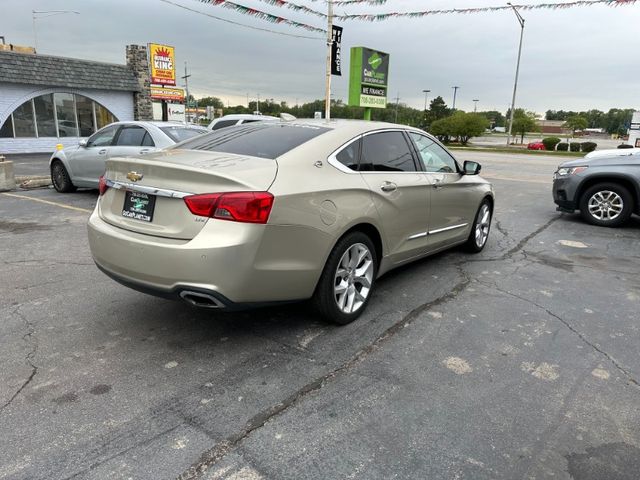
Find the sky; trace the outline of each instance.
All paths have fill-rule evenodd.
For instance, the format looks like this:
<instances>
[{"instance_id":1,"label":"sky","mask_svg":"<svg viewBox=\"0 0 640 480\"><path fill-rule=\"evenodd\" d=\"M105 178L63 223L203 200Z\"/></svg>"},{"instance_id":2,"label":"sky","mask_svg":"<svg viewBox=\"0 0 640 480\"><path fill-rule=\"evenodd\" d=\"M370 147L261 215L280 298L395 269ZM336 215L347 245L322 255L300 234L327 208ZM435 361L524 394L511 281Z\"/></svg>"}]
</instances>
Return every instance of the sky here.
<instances>
[{"instance_id":1,"label":"sky","mask_svg":"<svg viewBox=\"0 0 640 480\"><path fill-rule=\"evenodd\" d=\"M270 98L293 105L324 97L326 56L326 39L313 32L262 21L231 10L193 0L171 0L172 2L232 21L289 34L316 37L312 39L292 37L242 27L194 13L158 0L0 0L0 33L9 44L34 45L32 10L75 10L81 12L37 19L38 53L125 64L125 45L159 43L176 46L176 63L181 73L188 61L190 90L196 97L217 96L230 105L247 104L247 99ZM332 98L347 100L349 49L353 46L364 46L390 53L389 98L416 108L424 108L424 89L430 90L429 99L440 94L451 107L454 85L458 87L456 108L473 111L473 99L479 99L478 110L506 110L511 104L520 28L512 10L492 13L435 15L413 19L396 19L378 22L336 20L343 29L343 77L332 77ZM640 34L640 2L614 8L602 5L555 10L522 11L526 21L516 106L540 113L550 109L576 110L620 108L640 108ZM375 13L506 5L503 0L389 0L382 6L361 5L336 7L336 13ZM325 29L327 21L314 16L270 5L261 0L234 0L240 4ZM327 9L323 0L291 0L318 10ZM522 0L517 4L532 4L567 0Z\"/></svg>"}]
</instances>

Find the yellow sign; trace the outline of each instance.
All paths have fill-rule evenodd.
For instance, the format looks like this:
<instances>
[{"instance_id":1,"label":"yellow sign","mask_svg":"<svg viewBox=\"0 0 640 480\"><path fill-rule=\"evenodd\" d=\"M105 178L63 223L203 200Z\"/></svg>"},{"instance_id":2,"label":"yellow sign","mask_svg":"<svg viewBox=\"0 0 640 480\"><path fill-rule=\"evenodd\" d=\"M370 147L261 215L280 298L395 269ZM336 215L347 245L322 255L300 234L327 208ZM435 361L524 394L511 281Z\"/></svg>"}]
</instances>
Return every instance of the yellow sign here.
<instances>
[{"instance_id":1,"label":"yellow sign","mask_svg":"<svg viewBox=\"0 0 640 480\"><path fill-rule=\"evenodd\" d=\"M170 46L155 44L150 44L148 45L151 70L151 83L161 85L176 85L175 66L175 54L174 47Z\"/></svg>"},{"instance_id":2,"label":"yellow sign","mask_svg":"<svg viewBox=\"0 0 640 480\"><path fill-rule=\"evenodd\" d=\"M185 97L184 89L180 88L170 87L166 87L150 86L151 96L152 99L170 101L183 102Z\"/></svg>"}]
</instances>

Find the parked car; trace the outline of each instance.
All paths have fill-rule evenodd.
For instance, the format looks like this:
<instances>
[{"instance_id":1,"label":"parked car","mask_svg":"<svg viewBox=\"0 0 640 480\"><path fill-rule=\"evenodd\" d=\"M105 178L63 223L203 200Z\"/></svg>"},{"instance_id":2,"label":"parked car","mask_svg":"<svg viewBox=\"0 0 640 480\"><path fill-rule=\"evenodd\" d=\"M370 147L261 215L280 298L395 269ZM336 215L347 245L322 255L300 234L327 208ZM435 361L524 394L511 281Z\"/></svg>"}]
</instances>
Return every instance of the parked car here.
<instances>
[{"instance_id":1,"label":"parked car","mask_svg":"<svg viewBox=\"0 0 640 480\"><path fill-rule=\"evenodd\" d=\"M194 306L229 309L310 298L323 317L342 325L351 322L362 313L371 297L376 278L394 268L462 243L472 252L482 251L488 238L494 204L493 186L479 176L480 164L466 161L463 166L432 136L415 128L392 124L345 120L326 123L314 120L294 122L267 122L241 125L203 135L166 150L139 158L110 158L100 185L100 196L88 226L90 246L96 265L110 277L132 288L163 297L181 299Z\"/></svg>"},{"instance_id":2,"label":"parked car","mask_svg":"<svg viewBox=\"0 0 640 480\"><path fill-rule=\"evenodd\" d=\"M595 225L611 227L618 227L624 224L634 212L640 215L640 149L614 150L597 151L587 154L584 158L560 164L554 175L553 188L553 197L559 211L571 213L578 209L586 221Z\"/></svg>"},{"instance_id":3,"label":"parked car","mask_svg":"<svg viewBox=\"0 0 640 480\"><path fill-rule=\"evenodd\" d=\"M530 150L547 150L542 142L530 142L529 144L528 142L527 149Z\"/></svg>"},{"instance_id":4,"label":"parked car","mask_svg":"<svg viewBox=\"0 0 640 480\"><path fill-rule=\"evenodd\" d=\"M112 123L101 129L87 139L82 139L77 146L55 151L50 158L49 165L53 185L56 190L63 193L75 191L77 187L98 188L99 179L105 170L105 161L109 158L116 156L123 156L144 155L170 146L182 141L207 132L207 128L196 126L186 126L182 124L167 122L149 122L132 121Z\"/></svg>"},{"instance_id":5,"label":"parked car","mask_svg":"<svg viewBox=\"0 0 640 480\"><path fill-rule=\"evenodd\" d=\"M280 121L280 119L276 117L253 114L231 114L229 115L223 116L213 120L207 127L210 130L217 130L226 127L248 123L259 122Z\"/></svg>"}]
</instances>

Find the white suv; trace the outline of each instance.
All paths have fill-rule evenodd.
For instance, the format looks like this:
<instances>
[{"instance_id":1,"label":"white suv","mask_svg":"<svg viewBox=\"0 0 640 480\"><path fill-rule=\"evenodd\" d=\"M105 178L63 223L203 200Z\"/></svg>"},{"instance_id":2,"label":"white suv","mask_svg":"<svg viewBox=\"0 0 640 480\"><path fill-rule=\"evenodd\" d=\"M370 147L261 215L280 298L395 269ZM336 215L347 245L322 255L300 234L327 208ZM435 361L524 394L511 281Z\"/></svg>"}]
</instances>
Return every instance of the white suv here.
<instances>
[{"instance_id":1,"label":"white suv","mask_svg":"<svg viewBox=\"0 0 640 480\"><path fill-rule=\"evenodd\" d=\"M260 121L279 121L280 119L276 117L267 116L252 114L229 114L213 120L208 126L208 129L215 130L231 126Z\"/></svg>"}]
</instances>

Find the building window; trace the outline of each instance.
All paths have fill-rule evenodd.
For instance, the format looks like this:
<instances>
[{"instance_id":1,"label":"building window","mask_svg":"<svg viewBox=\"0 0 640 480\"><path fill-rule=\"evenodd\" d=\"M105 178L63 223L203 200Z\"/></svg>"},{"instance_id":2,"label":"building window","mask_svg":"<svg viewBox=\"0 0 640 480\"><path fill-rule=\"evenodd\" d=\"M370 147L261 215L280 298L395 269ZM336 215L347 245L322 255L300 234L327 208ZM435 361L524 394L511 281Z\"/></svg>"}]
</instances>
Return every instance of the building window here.
<instances>
[{"instance_id":1,"label":"building window","mask_svg":"<svg viewBox=\"0 0 640 480\"><path fill-rule=\"evenodd\" d=\"M24 103L11 114L0 127L0 138L49 137L88 137L106 125L117 121L116 117L105 107L85 96L67 93L54 93L37 97Z\"/></svg>"},{"instance_id":2,"label":"building window","mask_svg":"<svg viewBox=\"0 0 640 480\"><path fill-rule=\"evenodd\" d=\"M14 131L16 137L36 137L33 109L33 103L30 101L23 104L13 112Z\"/></svg>"},{"instance_id":3,"label":"building window","mask_svg":"<svg viewBox=\"0 0 640 480\"><path fill-rule=\"evenodd\" d=\"M34 108L35 106L37 131L39 137L56 137L57 135L56 130L54 105L53 98L53 94L49 94L33 98Z\"/></svg>"},{"instance_id":4,"label":"building window","mask_svg":"<svg viewBox=\"0 0 640 480\"><path fill-rule=\"evenodd\" d=\"M14 137L12 116L10 115L6 120L0 129L0 138L12 138Z\"/></svg>"}]
</instances>

